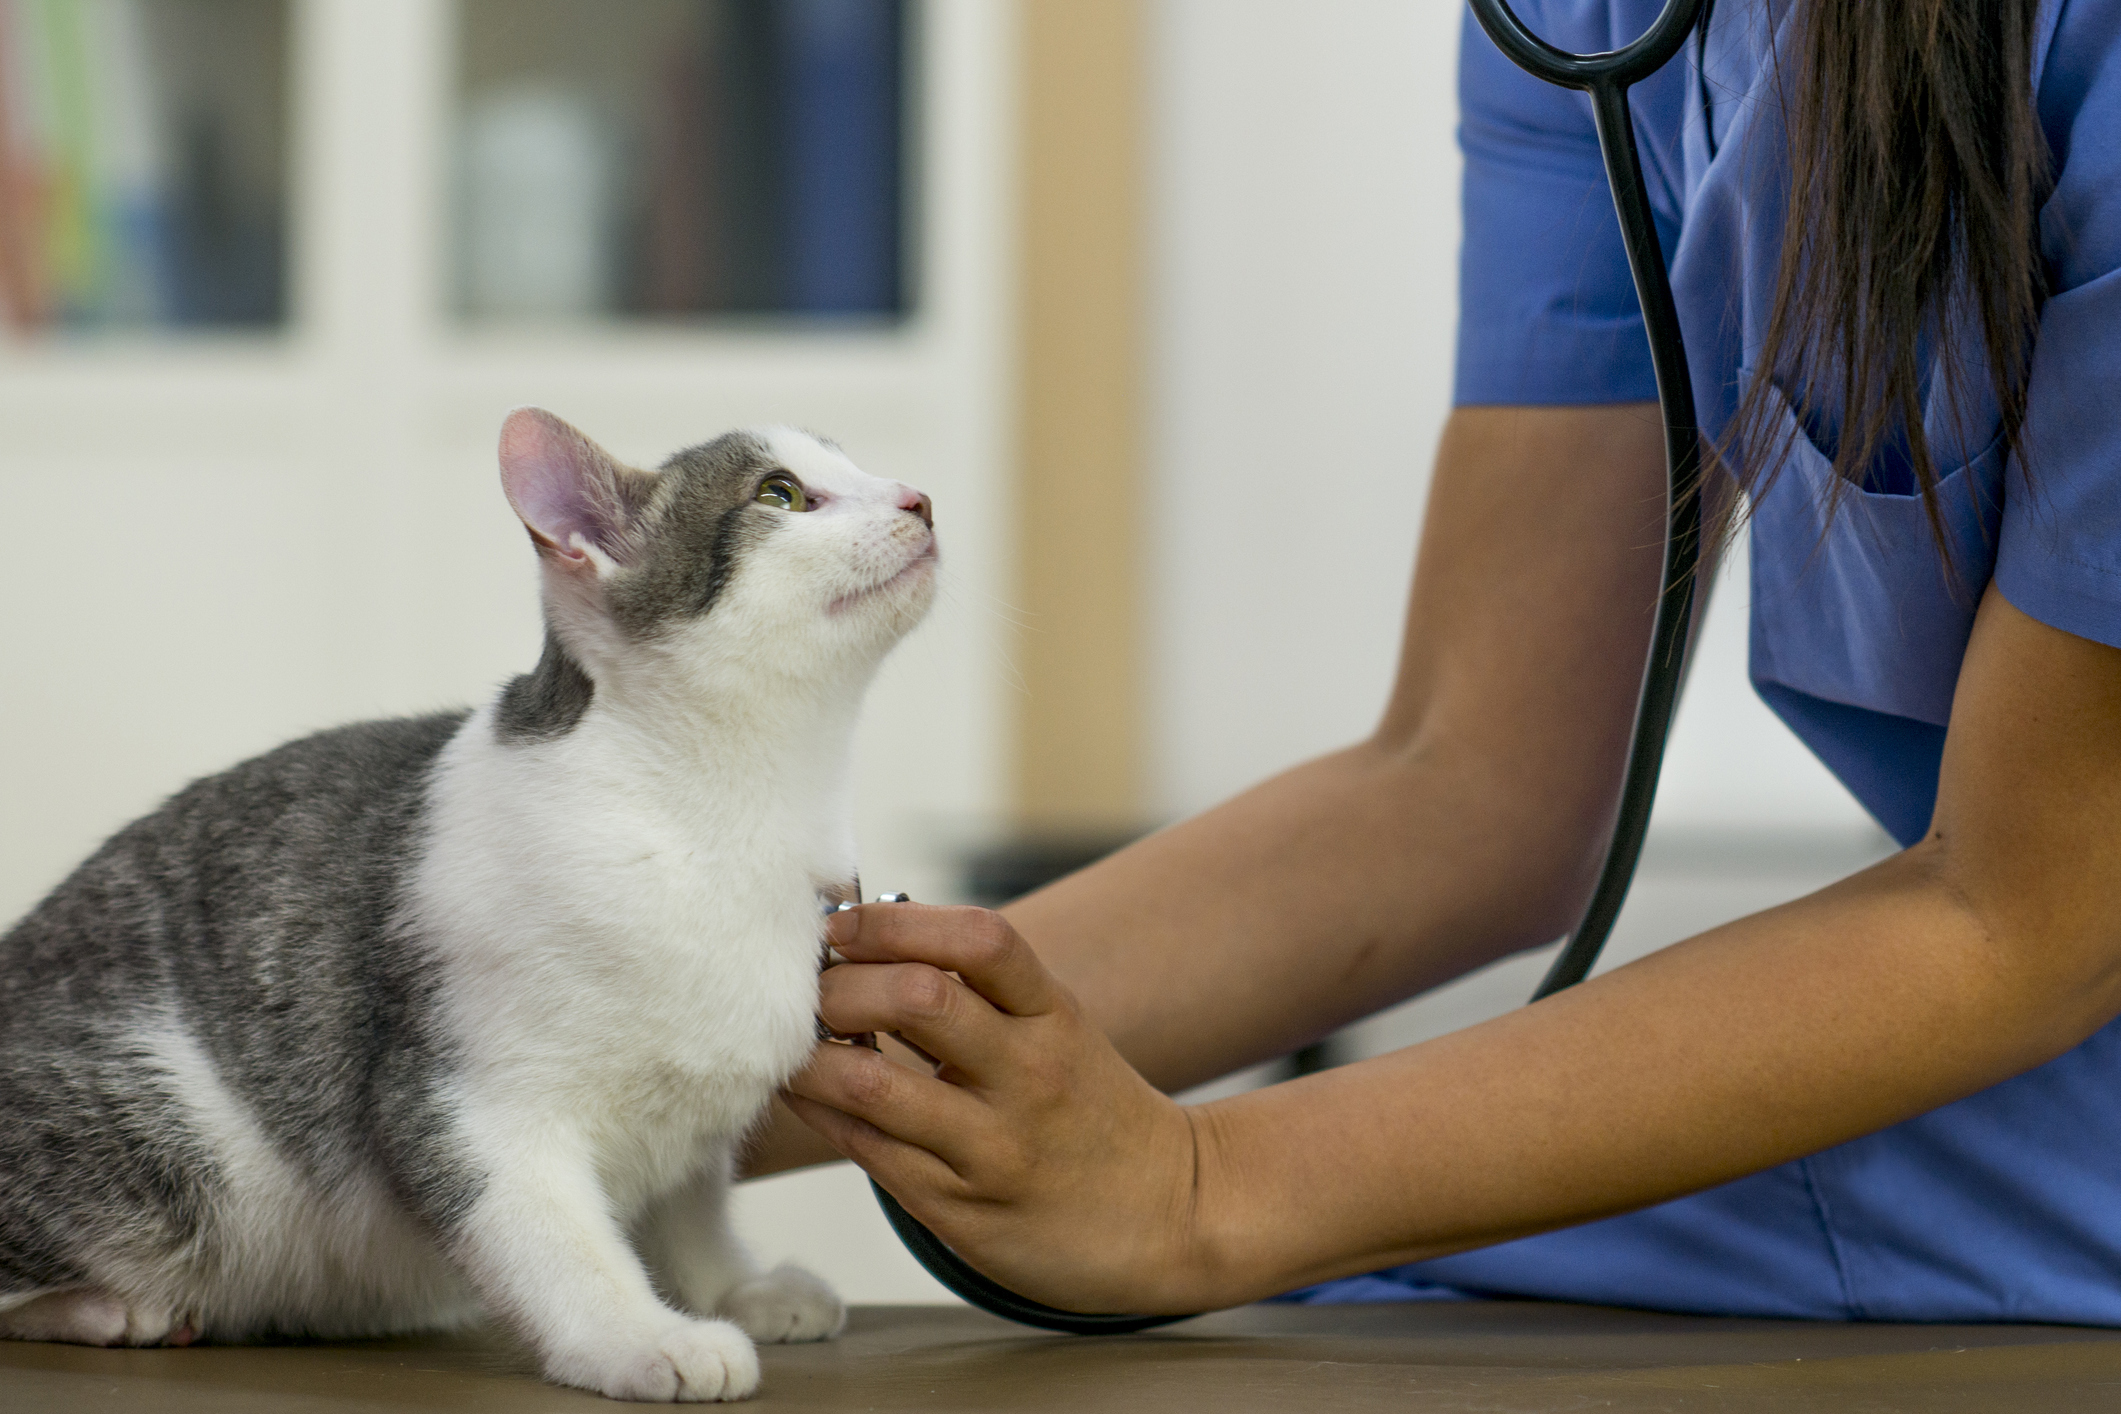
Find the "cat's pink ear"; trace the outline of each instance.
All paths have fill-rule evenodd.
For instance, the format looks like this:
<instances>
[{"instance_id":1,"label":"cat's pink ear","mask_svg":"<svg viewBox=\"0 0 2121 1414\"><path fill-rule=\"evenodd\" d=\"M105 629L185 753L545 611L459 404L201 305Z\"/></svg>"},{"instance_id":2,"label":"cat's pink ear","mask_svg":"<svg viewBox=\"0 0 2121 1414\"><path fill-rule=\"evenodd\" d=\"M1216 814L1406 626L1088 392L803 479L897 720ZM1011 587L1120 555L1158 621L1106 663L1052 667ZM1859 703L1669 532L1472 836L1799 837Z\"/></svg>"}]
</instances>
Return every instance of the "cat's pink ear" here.
<instances>
[{"instance_id":1,"label":"cat's pink ear","mask_svg":"<svg viewBox=\"0 0 2121 1414\"><path fill-rule=\"evenodd\" d=\"M599 559L622 566L631 559L649 478L624 466L565 421L539 408L525 407L510 413L501 432L499 456L504 492L543 557L574 569L592 570Z\"/></svg>"}]
</instances>

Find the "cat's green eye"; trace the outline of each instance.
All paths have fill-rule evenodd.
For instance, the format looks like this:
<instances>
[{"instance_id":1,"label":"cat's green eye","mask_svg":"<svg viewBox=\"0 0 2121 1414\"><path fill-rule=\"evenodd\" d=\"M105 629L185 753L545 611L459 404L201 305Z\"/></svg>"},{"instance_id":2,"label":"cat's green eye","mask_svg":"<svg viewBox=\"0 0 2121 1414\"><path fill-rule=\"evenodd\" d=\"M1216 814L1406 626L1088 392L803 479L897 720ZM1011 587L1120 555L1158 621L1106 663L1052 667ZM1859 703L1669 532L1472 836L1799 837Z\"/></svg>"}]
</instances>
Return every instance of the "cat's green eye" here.
<instances>
[{"instance_id":1,"label":"cat's green eye","mask_svg":"<svg viewBox=\"0 0 2121 1414\"><path fill-rule=\"evenodd\" d=\"M808 499L802 487L790 477L777 475L769 477L760 485L755 499L759 502L780 507L785 510L800 512L810 509Z\"/></svg>"}]
</instances>

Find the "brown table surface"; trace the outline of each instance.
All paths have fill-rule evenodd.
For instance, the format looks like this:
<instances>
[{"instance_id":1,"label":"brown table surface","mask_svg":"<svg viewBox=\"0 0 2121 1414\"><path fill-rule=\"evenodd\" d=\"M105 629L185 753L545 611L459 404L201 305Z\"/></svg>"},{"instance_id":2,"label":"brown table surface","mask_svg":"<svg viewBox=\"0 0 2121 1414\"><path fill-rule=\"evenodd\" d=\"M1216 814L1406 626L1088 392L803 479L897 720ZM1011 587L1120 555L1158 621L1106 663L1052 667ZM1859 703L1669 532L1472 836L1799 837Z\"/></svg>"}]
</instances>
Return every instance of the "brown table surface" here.
<instances>
[{"instance_id":1,"label":"brown table surface","mask_svg":"<svg viewBox=\"0 0 2121 1414\"><path fill-rule=\"evenodd\" d=\"M1252 1307L1137 1336L1085 1339L1036 1334L962 1307L858 1307L845 1336L829 1344L765 1349L763 1389L754 1410L1012 1410L1239 1414L1249 1410L1540 1411L2038 1411L2121 1411L2121 1331L2021 1326L1846 1325L1692 1318L1536 1303L1488 1302L1347 1307ZM111 1350L0 1341L0 1410L60 1414L94 1411L251 1414L255 1411L523 1411L610 1409L608 1401L541 1383L525 1354L491 1335L274 1347Z\"/></svg>"}]
</instances>

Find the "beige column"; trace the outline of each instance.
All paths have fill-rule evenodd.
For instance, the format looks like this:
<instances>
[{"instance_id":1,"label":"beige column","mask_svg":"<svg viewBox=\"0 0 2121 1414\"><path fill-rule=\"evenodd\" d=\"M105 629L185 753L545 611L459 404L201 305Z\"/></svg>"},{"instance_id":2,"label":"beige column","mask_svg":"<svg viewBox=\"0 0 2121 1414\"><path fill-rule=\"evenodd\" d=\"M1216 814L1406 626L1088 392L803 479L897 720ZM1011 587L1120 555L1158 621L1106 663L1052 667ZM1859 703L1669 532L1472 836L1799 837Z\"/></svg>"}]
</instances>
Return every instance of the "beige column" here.
<instances>
[{"instance_id":1,"label":"beige column","mask_svg":"<svg viewBox=\"0 0 2121 1414\"><path fill-rule=\"evenodd\" d=\"M1020 699L1014 795L1022 821L1035 831L1132 825L1142 811L1144 717L1140 599L1142 364L1141 140L1144 6L1137 0L1020 0L1022 90L1018 603L1027 618L1015 651L1027 691Z\"/></svg>"}]
</instances>

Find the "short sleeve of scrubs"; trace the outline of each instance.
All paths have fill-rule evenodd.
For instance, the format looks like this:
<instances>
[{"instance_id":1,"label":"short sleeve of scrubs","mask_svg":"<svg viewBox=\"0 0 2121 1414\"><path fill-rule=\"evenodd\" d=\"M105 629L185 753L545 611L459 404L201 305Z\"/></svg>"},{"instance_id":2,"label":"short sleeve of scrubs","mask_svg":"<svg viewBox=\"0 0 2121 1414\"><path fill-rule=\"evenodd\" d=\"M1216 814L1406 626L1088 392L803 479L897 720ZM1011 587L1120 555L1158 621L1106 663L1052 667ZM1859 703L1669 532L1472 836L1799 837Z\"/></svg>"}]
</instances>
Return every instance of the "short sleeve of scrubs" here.
<instances>
[{"instance_id":1,"label":"short sleeve of scrubs","mask_svg":"<svg viewBox=\"0 0 2121 1414\"><path fill-rule=\"evenodd\" d=\"M1640 314L1589 108L1583 95L1535 81L1493 47L1469 17L1460 53L1460 141L1465 160L1455 401L1459 404L1568 404L1652 400L1657 393ZM1613 48L1614 5L1574 3L1516 7L1556 44L1583 52ZM1658 215L1669 249L1678 214L1660 205ZM1669 84L1662 75L1637 91L1647 97Z\"/></svg>"},{"instance_id":2,"label":"short sleeve of scrubs","mask_svg":"<svg viewBox=\"0 0 2121 1414\"><path fill-rule=\"evenodd\" d=\"M2038 104L2057 173L2055 188L2041 214L2041 237L2050 290L2033 356L2029 393L2027 474L2008 481L1994 576L1998 589L2020 611L2079 636L2121 647L2121 4L2066 0L2041 73Z\"/></svg>"},{"instance_id":3,"label":"short sleeve of scrubs","mask_svg":"<svg viewBox=\"0 0 2121 1414\"><path fill-rule=\"evenodd\" d=\"M2121 0L2047 0L2035 38L2035 92L2055 178L2038 226L2048 291L2034 346L2023 465L2002 462L1994 418L1945 436L1936 399L1929 411L1942 477L1939 498L1957 576L1941 573L1928 518L1906 477L1877 467L1828 516L1832 425L1807 425L1754 517L1754 677L1771 704L1903 843L1926 829L1950 705L1980 589L1991 581L2018 610L2078 636L2121 647ZM1457 404L1593 404L1655 397L1649 357L1586 97L1525 76L1468 21L1460 56L1461 143L1465 161ZM1779 261L1781 133L1767 130L1763 39L1773 31L1744 0L1729 0L1705 51L1692 52L1631 92L1637 135L1686 333L1704 434L1720 437L1758 355ZM1522 0L1517 11L1554 44L1581 52L1621 48L1653 20L1658 0Z\"/></svg>"}]
</instances>

